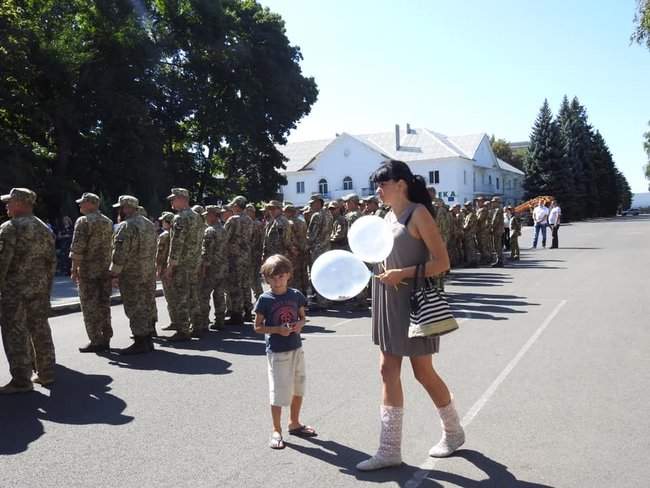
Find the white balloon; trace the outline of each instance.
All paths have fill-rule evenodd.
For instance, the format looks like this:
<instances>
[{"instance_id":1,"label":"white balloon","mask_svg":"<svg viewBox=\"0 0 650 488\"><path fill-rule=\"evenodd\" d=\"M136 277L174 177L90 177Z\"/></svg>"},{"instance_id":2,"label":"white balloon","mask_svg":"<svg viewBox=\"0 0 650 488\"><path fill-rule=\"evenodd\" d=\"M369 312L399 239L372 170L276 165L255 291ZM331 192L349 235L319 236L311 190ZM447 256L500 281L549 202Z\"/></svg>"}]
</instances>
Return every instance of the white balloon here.
<instances>
[{"instance_id":1,"label":"white balloon","mask_svg":"<svg viewBox=\"0 0 650 488\"><path fill-rule=\"evenodd\" d=\"M311 281L318 293L329 300L344 301L354 297L363 291L372 274L361 259L348 251L340 250L333 250L323 254L317 258L311 269Z\"/></svg>"},{"instance_id":2,"label":"white balloon","mask_svg":"<svg viewBox=\"0 0 650 488\"><path fill-rule=\"evenodd\" d=\"M392 251L394 240L391 226L383 219L377 216L368 215L360 218L354 222L349 231L348 236L348 241L352 252L366 262L371 263L378 263L384 261Z\"/></svg>"}]
</instances>

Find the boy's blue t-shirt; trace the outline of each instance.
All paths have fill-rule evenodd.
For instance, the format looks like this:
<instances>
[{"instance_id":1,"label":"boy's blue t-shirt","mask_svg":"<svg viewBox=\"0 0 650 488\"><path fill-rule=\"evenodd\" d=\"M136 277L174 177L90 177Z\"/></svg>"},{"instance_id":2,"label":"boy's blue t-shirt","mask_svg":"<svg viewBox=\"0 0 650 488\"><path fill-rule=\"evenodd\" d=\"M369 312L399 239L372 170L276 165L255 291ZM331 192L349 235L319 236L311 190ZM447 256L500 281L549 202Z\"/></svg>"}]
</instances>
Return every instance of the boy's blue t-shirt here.
<instances>
[{"instance_id":1,"label":"boy's blue t-shirt","mask_svg":"<svg viewBox=\"0 0 650 488\"><path fill-rule=\"evenodd\" d=\"M265 326L270 327L274 327L283 325L287 323L296 323L299 319L299 308L306 306L306 299L300 291L289 287L287 291L284 295L276 295L269 291L264 293L259 297L255 306L254 311L261 314L265 319ZM298 333L292 333L288 336L282 336L278 334L266 334L266 352L284 352L294 350L300 348L302 344L300 334Z\"/></svg>"}]
</instances>

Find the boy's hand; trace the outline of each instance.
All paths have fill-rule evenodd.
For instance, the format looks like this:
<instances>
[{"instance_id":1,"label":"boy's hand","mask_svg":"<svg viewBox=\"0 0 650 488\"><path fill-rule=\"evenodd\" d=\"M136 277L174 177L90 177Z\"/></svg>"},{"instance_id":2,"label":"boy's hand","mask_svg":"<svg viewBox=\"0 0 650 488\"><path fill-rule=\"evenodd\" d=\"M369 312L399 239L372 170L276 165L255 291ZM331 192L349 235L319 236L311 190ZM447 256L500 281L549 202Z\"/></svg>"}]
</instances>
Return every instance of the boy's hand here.
<instances>
[{"instance_id":1,"label":"boy's hand","mask_svg":"<svg viewBox=\"0 0 650 488\"><path fill-rule=\"evenodd\" d=\"M278 334L285 337L289 336L293 331L292 328L290 328L285 325L282 325L278 327Z\"/></svg>"},{"instance_id":2,"label":"boy's hand","mask_svg":"<svg viewBox=\"0 0 650 488\"><path fill-rule=\"evenodd\" d=\"M304 326L304 324L299 322L296 322L291 325L291 331L296 333L300 333L302 330Z\"/></svg>"}]
</instances>

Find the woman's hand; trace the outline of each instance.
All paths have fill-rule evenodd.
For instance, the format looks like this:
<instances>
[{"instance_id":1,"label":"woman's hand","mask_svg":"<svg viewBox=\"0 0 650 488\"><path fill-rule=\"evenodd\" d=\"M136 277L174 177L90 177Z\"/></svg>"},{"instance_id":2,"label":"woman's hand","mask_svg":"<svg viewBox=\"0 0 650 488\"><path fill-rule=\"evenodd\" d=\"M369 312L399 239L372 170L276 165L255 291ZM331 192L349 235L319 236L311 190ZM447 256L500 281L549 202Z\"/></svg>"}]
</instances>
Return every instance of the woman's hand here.
<instances>
[{"instance_id":1,"label":"woman's hand","mask_svg":"<svg viewBox=\"0 0 650 488\"><path fill-rule=\"evenodd\" d=\"M384 285L398 287L396 286L403 283L403 273L401 269L389 269L376 276Z\"/></svg>"}]
</instances>

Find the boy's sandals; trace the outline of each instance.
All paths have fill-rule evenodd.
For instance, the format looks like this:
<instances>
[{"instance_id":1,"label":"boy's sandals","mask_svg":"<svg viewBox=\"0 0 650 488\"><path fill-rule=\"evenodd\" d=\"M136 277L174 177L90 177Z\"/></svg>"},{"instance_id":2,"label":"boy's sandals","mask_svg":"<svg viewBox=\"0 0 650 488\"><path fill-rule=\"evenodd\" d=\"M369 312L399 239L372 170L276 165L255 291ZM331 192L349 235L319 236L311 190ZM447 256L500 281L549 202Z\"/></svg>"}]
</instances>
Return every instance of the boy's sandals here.
<instances>
[{"instance_id":1,"label":"boy's sandals","mask_svg":"<svg viewBox=\"0 0 650 488\"><path fill-rule=\"evenodd\" d=\"M281 434L278 432L273 432L269 442L269 447L272 449L277 449L275 450L283 449L285 448L285 444Z\"/></svg>"},{"instance_id":2,"label":"boy's sandals","mask_svg":"<svg viewBox=\"0 0 650 488\"><path fill-rule=\"evenodd\" d=\"M289 429L289 434L295 436L304 438L315 437L318 435L314 428L306 425L302 425L293 429Z\"/></svg>"}]
</instances>

